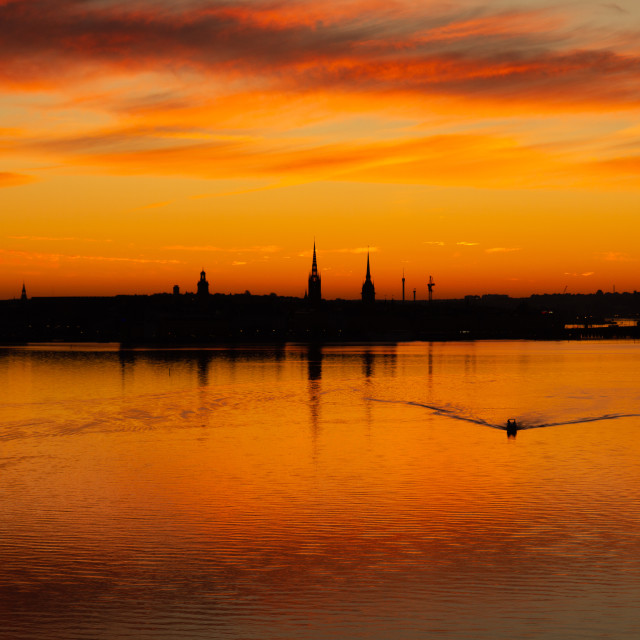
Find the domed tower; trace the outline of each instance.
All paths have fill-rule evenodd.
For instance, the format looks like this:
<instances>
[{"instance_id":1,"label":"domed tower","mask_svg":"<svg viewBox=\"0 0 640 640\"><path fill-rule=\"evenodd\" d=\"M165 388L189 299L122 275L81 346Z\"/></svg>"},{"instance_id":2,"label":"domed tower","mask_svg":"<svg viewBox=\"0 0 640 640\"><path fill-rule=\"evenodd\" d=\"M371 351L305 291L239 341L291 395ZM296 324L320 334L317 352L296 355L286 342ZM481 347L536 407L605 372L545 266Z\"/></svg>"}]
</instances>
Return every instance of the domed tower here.
<instances>
[{"instance_id":1,"label":"domed tower","mask_svg":"<svg viewBox=\"0 0 640 640\"><path fill-rule=\"evenodd\" d=\"M373 304L375 301L375 289L374 284L371 278L370 267L369 253L368 251L367 260L367 264L366 277L364 282L362 286L362 290L361 294L362 298L362 302L366 304Z\"/></svg>"},{"instance_id":2,"label":"domed tower","mask_svg":"<svg viewBox=\"0 0 640 640\"><path fill-rule=\"evenodd\" d=\"M308 280L308 299L311 304L318 304L321 300L321 277L318 272L316 256L315 240L314 242L312 268Z\"/></svg>"},{"instance_id":3,"label":"domed tower","mask_svg":"<svg viewBox=\"0 0 640 640\"><path fill-rule=\"evenodd\" d=\"M206 274L203 267L203 269L200 274L200 279L197 285L197 292L198 296L205 296L209 295L209 284L206 279Z\"/></svg>"}]
</instances>

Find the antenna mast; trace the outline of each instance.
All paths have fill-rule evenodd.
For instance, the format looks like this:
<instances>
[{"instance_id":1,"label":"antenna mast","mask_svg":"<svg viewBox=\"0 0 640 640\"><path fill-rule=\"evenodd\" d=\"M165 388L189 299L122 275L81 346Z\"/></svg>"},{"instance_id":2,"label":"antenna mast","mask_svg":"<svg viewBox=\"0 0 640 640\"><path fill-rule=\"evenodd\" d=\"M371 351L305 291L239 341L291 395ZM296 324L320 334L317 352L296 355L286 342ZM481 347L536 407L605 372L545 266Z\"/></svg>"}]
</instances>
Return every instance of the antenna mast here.
<instances>
[{"instance_id":1,"label":"antenna mast","mask_svg":"<svg viewBox=\"0 0 640 640\"><path fill-rule=\"evenodd\" d=\"M429 279L429 281L427 285L428 289L428 301L431 302L433 297L433 288L435 285L435 283L432 276L430 274Z\"/></svg>"}]
</instances>

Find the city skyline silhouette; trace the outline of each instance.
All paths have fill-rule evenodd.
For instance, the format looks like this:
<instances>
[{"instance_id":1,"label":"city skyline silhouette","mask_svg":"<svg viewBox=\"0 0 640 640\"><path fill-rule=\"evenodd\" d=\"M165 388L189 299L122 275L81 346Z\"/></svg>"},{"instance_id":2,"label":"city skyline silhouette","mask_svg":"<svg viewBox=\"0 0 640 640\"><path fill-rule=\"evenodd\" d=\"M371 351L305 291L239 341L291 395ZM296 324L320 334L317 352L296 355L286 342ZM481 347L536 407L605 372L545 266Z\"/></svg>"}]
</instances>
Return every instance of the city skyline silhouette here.
<instances>
[{"instance_id":1,"label":"city skyline silhouette","mask_svg":"<svg viewBox=\"0 0 640 640\"><path fill-rule=\"evenodd\" d=\"M313 244L311 268L308 275L306 288L301 296L317 307L323 299L321 271L318 266L316 243L314 239ZM374 304L376 299L375 285L371 274L370 259L370 247L367 247L366 271L359 294L354 291L351 296L345 296L346 299L355 299L359 297L362 302L368 305ZM429 274L422 286L413 288L413 301L424 300L432 301L434 296L433 290L436 285L433 275ZM239 293L241 292L231 292L211 291L204 266L200 272L199 279L196 283L195 291L199 297L205 297L213 293ZM406 301L405 292L406 282L405 269L403 267L399 281L400 293L398 297L402 302ZM191 294L190 288L181 289L180 285L174 284L171 289L174 295ZM28 300L25 281L23 281L20 296L21 300ZM504 293L492 292L486 292L482 295L510 297ZM393 289L391 294L385 295L383 299L395 300L395 293ZM481 297L476 294L466 293L460 298ZM274 291L270 291L269 295L283 295ZM603 294L601 289L590 293ZM616 294L616 288L614 284L611 291ZM162 292L155 292L145 292L145 295ZM563 294L567 293L567 286L564 287ZM250 293L250 287L243 290ZM418 289L422 294L417 297ZM252 284L250 283L243 283L243 286ZM114 295L123 295L118 292ZM421 295L426 291L425 297Z\"/></svg>"},{"instance_id":2,"label":"city skyline silhouette","mask_svg":"<svg viewBox=\"0 0 640 640\"><path fill-rule=\"evenodd\" d=\"M257 342L395 341L517 338L554 339L580 339L596 337L632 337L637 335L640 316L640 294L619 292L610 295L600 291L590 295L556 294L517 299L501 294L467 295L462 299L438 300L433 297L434 279L430 274L425 284L427 299L417 299L414 286L412 302L405 299L406 277L402 270L402 298L377 299L369 250L359 298L354 295L349 299L327 299L323 297L317 247L314 240L311 264L303 296L252 295L248 289L243 293L227 294L216 291L216 282L210 283L203 265L194 291L182 291L176 283L169 292L132 296L30 297L24 282L20 297L0 302L4 312L0 328L0 342L11 343L54 340L115 341L127 346L162 344L166 345Z\"/></svg>"}]
</instances>

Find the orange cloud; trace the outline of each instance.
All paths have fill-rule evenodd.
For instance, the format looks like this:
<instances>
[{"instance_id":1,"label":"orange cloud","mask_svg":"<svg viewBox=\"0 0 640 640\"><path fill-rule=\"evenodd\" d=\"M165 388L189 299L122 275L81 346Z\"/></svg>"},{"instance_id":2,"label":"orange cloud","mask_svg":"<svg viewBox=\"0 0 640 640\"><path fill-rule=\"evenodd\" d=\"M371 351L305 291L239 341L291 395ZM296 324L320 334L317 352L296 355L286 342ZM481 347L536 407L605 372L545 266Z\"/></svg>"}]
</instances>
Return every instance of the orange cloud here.
<instances>
[{"instance_id":1,"label":"orange cloud","mask_svg":"<svg viewBox=\"0 0 640 640\"><path fill-rule=\"evenodd\" d=\"M627 46L628 30L610 31L604 47L600 31L576 29L577 17L551 9L499 11L483 4L471 9L458 5L425 8L399 0L390 5L362 0L342 4L334 11L310 2L275 3L259 0L249 4L191 2L183 5L135 0L129 3L39 0L0 3L0 19L6 35L0 42L0 81L21 92L46 85L63 96L40 107L35 99L29 119L39 128L9 127L3 130L2 152L39 158L44 154L66 167L128 175L175 175L214 178L276 177L280 180L350 180L443 185L545 187L594 183L612 185L622 181L632 186L640 169L637 157L602 158L609 152L598 152L588 164L569 148L536 146L496 129L479 132L473 119L583 110L597 113L638 108L640 56ZM389 133L384 124L393 113L414 119L413 126L437 112L464 119L469 127L420 138L402 129ZM344 120L364 113L375 114L380 123L367 135L354 135ZM0 187L26 183L34 178L0 173ZM316 131L293 137L290 130L317 127ZM40 124L36 115L61 112ZM320 131L323 122L334 129L329 135ZM169 200L147 205L158 208Z\"/></svg>"},{"instance_id":2,"label":"orange cloud","mask_svg":"<svg viewBox=\"0 0 640 640\"><path fill-rule=\"evenodd\" d=\"M553 11L501 11L480 5L472 11L456 6L423 9L402 1L389 6L376 2L352 2L335 11L307 2L280 4L253 1L250 6L236 3L190 3L179 10L161 2L150 4L135 0L124 7L121 3L42 0L17 1L0 5L0 21L3 25L1 82L16 89L58 85L68 82L86 82L97 74L119 76L153 73L178 76L192 86L199 82L189 74L227 80L226 93L245 92L248 86L299 95L319 91L390 95L466 96L467 100L489 100L531 104L601 106L612 108L639 103L640 96L636 80L640 66L638 51L628 51L628 28L619 28L619 48L613 31L603 47L600 34L578 29L578 18ZM162 98L168 103L181 99L169 92Z\"/></svg>"},{"instance_id":3,"label":"orange cloud","mask_svg":"<svg viewBox=\"0 0 640 640\"><path fill-rule=\"evenodd\" d=\"M591 164L592 169L598 172L606 171L608 173L622 175L633 175L640 176L640 155L633 155L626 157L619 157L601 161L598 161Z\"/></svg>"},{"instance_id":4,"label":"orange cloud","mask_svg":"<svg viewBox=\"0 0 640 640\"><path fill-rule=\"evenodd\" d=\"M617 252L611 251L605 253L601 256L603 260L607 261L616 262L634 262L638 260L638 258L634 258L623 252Z\"/></svg>"},{"instance_id":5,"label":"orange cloud","mask_svg":"<svg viewBox=\"0 0 640 640\"><path fill-rule=\"evenodd\" d=\"M614 185L622 179L635 177L638 167L636 162L600 161L587 164L551 146L532 146L498 133L466 133L425 136L407 136L386 140L353 139L342 142L320 143L317 138L230 136L206 136L201 140L176 135L173 127L141 127L101 131L93 134L40 140L24 140L14 145L13 152L46 154L67 165L122 175L155 175L196 176L206 178L269 178L303 180L345 180L390 183L460 185L484 187L555 187L568 183L589 185L593 171L598 171L600 185ZM157 207L169 202L164 201L147 207Z\"/></svg>"},{"instance_id":6,"label":"orange cloud","mask_svg":"<svg viewBox=\"0 0 640 640\"><path fill-rule=\"evenodd\" d=\"M0 249L1 254L19 261L22 263L26 261L41 262L78 261L90 261L124 263L149 264L183 264L183 262L175 259L161 259L139 258L110 256L49 253Z\"/></svg>"},{"instance_id":7,"label":"orange cloud","mask_svg":"<svg viewBox=\"0 0 640 640\"><path fill-rule=\"evenodd\" d=\"M241 247L224 247L208 245L198 246L173 245L164 247L165 250L195 252L215 252L238 253L276 253L282 250L280 247L274 245Z\"/></svg>"},{"instance_id":8,"label":"orange cloud","mask_svg":"<svg viewBox=\"0 0 640 640\"><path fill-rule=\"evenodd\" d=\"M27 175L8 172L0 172L0 188L4 187L8 187L19 186L31 183L37 180L34 176Z\"/></svg>"}]
</instances>

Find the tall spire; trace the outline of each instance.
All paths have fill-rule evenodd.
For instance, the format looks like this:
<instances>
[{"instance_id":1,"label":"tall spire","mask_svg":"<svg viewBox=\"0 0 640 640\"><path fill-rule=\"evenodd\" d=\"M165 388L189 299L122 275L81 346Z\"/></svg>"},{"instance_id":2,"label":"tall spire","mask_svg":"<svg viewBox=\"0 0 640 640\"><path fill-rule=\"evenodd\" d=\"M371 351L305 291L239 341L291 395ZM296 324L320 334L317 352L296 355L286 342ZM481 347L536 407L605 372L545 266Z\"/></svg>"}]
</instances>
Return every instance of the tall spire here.
<instances>
[{"instance_id":1,"label":"tall spire","mask_svg":"<svg viewBox=\"0 0 640 640\"><path fill-rule=\"evenodd\" d=\"M315 242L315 238L314 240L313 251L312 272L311 272L313 276L317 276L318 271L317 270L316 249Z\"/></svg>"},{"instance_id":2,"label":"tall spire","mask_svg":"<svg viewBox=\"0 0 640 640\"><path fill-rule=\"evenodd\" d=\"M315 238L314 237L312 268L308 280L308 300L313 305L319 304L322 298L321 293L321 278L318 272L316 252Z\"/></svg>"},{"instance_id":3,"label":"tall spire","mask_svg":"<svg viewBox=\"0 0 640 640\"><path fill-rule=\"evenodd\" d=\"M364 303L371 304L375 301L375 288L373 283L371 279L370 264L369 250L368 249L367 258L367 267L365 280L362 287L362 300Z\"/></svg>"}]
</instances>

